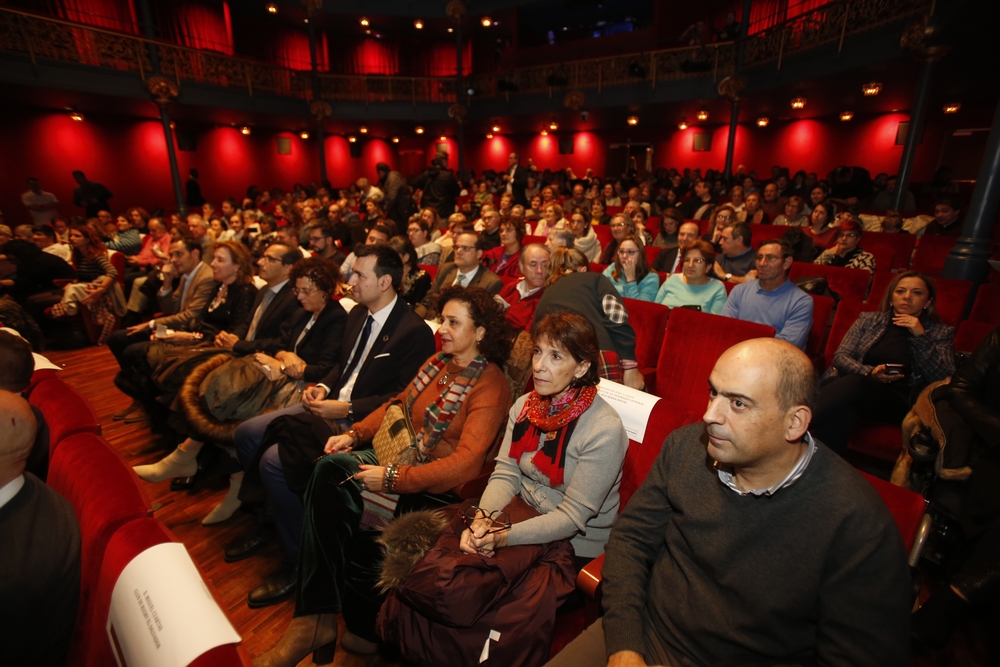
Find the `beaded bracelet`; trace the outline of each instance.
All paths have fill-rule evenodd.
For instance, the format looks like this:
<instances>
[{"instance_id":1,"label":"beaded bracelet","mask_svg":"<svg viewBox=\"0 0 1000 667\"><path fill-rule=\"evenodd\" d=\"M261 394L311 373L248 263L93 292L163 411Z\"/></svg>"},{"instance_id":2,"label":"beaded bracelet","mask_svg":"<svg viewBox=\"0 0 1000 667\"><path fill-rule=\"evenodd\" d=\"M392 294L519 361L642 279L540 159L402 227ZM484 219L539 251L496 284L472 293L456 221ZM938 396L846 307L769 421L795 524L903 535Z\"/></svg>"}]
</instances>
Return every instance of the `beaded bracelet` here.
<instances>
[{"instance_id":1,"label":"beaded bracelet","mask_svg":"<svg viewBox=\"0 0 1000 667\"><path fill-rule=\"evenodd\" d=\"M394 463L386 465L383 477L383 487L386 492L393 492L398 473L398 465Z\"/></svg>"}]
</instances>

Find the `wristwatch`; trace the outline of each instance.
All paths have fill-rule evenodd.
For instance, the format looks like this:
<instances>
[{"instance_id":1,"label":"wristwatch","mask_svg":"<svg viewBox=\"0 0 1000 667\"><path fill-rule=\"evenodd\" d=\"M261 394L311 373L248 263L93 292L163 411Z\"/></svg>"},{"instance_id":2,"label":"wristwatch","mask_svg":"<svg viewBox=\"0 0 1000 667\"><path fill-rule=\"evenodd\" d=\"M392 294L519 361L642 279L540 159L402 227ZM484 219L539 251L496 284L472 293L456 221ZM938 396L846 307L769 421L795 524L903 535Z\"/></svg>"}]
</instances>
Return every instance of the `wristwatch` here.
<instances>
[{"instance_id":1,"label":"wristwatch","mask_svg":"<svg viewBox=\"0 0 1000 667\"><path fill-rule=\"evenodd\" d=\"M733 275L732 273L726 273L725 276L725 281L730 281Z\"/></svg>"},{"instance_id":2,"label":"wristwatch","mask_svg":"<svg viewBox=\"0 0 1000 667\"><path fill-rule=\"evenodd\" d=\"M348 402L347 414L347 418L353 419L354 415L353 406L353 402Z\"/></svg>"}]
</instances>

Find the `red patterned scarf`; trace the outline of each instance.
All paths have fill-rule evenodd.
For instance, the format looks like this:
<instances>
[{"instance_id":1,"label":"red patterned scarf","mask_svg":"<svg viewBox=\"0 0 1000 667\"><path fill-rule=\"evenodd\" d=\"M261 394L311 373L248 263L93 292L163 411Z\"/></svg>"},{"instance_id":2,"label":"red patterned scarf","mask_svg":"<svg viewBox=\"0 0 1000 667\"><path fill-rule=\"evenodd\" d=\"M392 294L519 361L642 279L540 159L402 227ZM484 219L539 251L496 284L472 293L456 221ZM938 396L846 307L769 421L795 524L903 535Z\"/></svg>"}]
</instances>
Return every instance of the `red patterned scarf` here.
<instances>
[{"instance_id":1,"label":"red patterned scarf","mask_svg":"<svg viewBox=\"0 0 1000 667\"><path fill-rule=\"evenodd\" d=\"M590 407L597 393L595 385L568 390L560 399L554 401L533 391L529 394L513 428L510 456L517 463L523 454L541 449L532 458L532 464L550 480L552 486L557 487L564 483L564 474L566 447L575 428L577 418Z\"/></svg>"}]
</instances>

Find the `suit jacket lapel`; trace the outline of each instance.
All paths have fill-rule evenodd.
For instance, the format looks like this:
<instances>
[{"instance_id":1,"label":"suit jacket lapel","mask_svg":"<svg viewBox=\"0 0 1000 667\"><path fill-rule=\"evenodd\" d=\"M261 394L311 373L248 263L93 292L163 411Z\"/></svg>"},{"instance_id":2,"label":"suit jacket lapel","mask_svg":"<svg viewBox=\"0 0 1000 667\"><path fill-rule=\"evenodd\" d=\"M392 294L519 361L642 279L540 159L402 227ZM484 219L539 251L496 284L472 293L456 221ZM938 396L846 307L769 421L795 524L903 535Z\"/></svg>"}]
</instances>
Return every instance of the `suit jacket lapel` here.
<instances>
[{"instance_id":1,"label":"suit jacket lapel","mask_svg":"<svg viewBox=\"0 0 1000 667\"><path fill-rule=\"evenodd\" d=\"M381 329L369 352L367 358L363 360L359 370L359 380L366 371L371 362L381 351L386 346L393 335L408 306L402 298L397 296L397 300L384 325Z\"/></svg>"}]
</instances>

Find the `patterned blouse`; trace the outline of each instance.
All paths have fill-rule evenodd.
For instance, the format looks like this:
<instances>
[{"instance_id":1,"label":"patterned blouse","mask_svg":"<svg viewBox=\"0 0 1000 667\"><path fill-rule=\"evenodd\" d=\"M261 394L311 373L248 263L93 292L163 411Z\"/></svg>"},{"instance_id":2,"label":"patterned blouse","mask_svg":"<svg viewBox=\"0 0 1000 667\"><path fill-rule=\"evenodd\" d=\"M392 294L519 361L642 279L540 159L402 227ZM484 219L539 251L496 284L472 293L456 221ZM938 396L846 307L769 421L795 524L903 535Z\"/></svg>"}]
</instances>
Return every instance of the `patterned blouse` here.
<instances>
[{"instance_id":1,"label":"patterned blouse","mask_svg":"<svg viewBox=\"0 0 1000 667\"><path fill-rule=\"evenodd\" d=\"M833 248L824 250L814 262L816 264L829 265L850 268L864 269L874 273L876 266L875 258L872 254L857 248L842 257L836 254Z\"/></svg>"}]
</instances>

